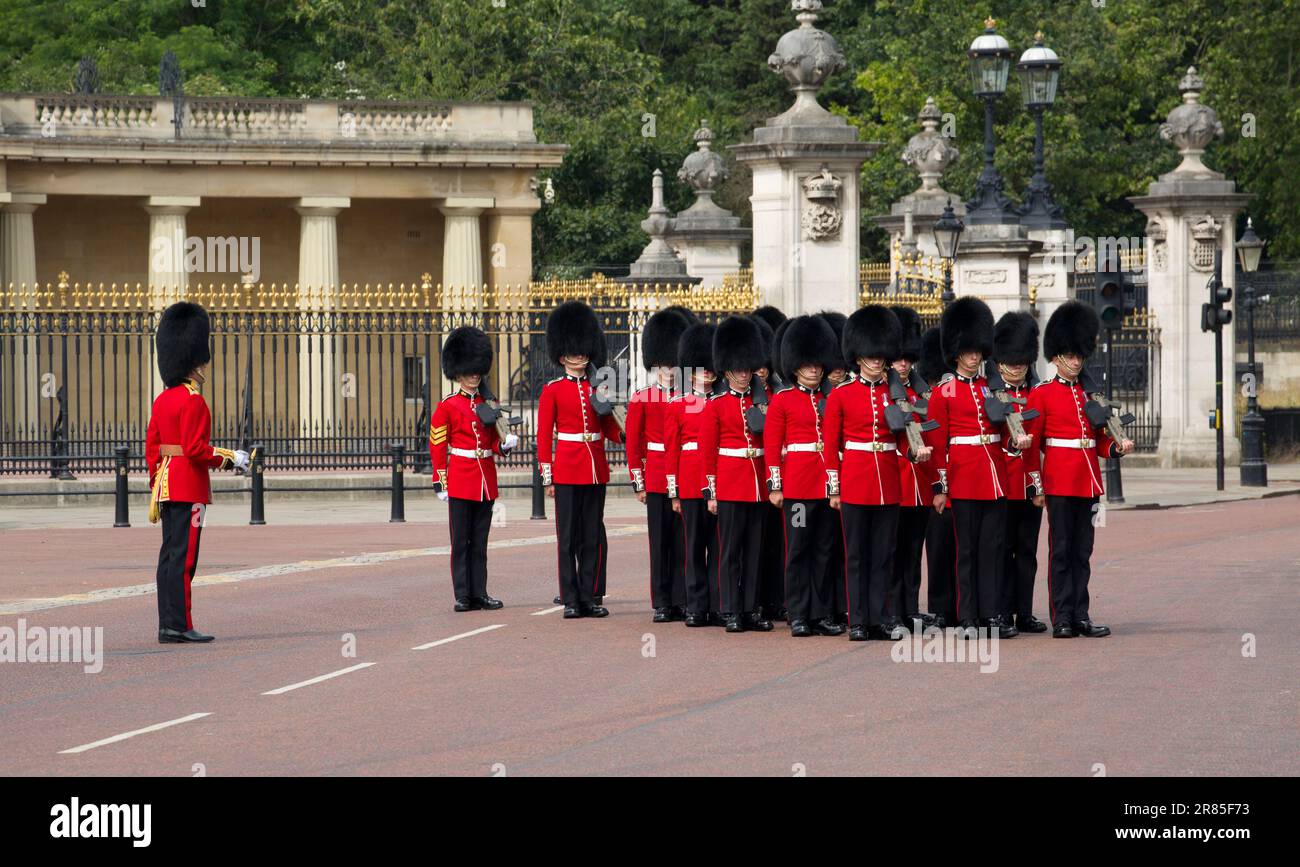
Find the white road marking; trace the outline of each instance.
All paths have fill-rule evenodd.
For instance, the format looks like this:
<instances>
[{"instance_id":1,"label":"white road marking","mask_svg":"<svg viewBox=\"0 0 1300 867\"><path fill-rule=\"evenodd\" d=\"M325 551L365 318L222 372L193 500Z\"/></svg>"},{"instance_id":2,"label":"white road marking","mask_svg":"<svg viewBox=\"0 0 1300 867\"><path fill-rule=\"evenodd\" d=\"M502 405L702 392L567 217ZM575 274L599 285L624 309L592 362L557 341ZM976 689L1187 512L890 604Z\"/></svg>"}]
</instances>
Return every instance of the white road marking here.
<instances>
[{"instance_id":1,"label":"white road marking","mask_svg":"<svg viewBox=\"0 0 1300 867\"><path fill-rule=\"evenodd\" d=\"M563 610L564 606L560 605L536 611L530 613L530 616L539 616L554 613Z\"/></svg>"},{"instance_id":2,"label":"white road marking","mask_svg":"<svg viewBox=\"0 0 1300 867\"><path fill-rule=\"evenodd\" d=\"M374 665L374 662L365 662L306 680L262 693L262 695L277 695L325 681L355 671L367 668Z\"/></svg>"},{"instance_id":3,"label":"white road marking","mask_svg":"<svg viewBox=\"0 0 1300 867\"><path fill-rule=\"evenodd\" d=\"M139 735L157 731L204 717L209 716L210 712L198 712L183 717L112 736L104 739L72 748L60 751L60 754L78 754L102 746L122 741Z\"/></svg>"},{"instance_id":4,"label":"white road marking","mask_svg":"<svg viewBox=\"0 0 1300 867\"><path fill-rule=\"evenodd\" d=\"M450 554L450 545L426 548L404 549L355 555L324 560L305 560L291 563L275 564L197 578L191 583L195 586L202 586L235 583L297 573L329 569L373 565L414 558ZM0 616L22 614L41 610L94 603L156 593L156 584L150 583L95 590L87 593L69 594L64 596L23 599L0 604ZM551 543L556 542L556 536L552 534L489 542L489 549L504 549ZM647 530L643 524L608 528L607 537L618 537L643 534Z\"/></svg>"},{"instance_id":5,"label":"white road marking","mask_svg":"<svg viewBox=\"0 0 1300 867\"><path fill-rule=\"evenodd\" d=\"M465 638L491 631L504 627L507 624L494 624L463 633L410 648L415 651L425 650L459 640Z\"/></svg>"}]
</instances>

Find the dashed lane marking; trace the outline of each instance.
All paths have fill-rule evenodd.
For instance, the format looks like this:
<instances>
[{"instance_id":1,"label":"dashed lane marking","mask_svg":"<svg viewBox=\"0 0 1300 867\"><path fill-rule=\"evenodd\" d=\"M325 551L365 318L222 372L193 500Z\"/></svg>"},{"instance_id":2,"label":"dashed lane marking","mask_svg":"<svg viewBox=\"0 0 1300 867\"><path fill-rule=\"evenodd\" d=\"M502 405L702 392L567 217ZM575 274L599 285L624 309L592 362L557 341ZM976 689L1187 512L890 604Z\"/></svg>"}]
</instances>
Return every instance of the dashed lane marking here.
<instances>
[{"instance_id":1,"label":"dashed lane marking","mask_svg":"<svg viewBox=\"0 0 1300 867\"><path fill-rule=\"evenodd\" d=\"M429 649L466 638L495 630L503 627L507 624L494 624L463 633L434 641L410 648L415 651L420 651Z\"/></svg>"},{"instance_id":2,"label":"dashed lane marking","mask_svg":"<svg viewBox=\"0 0 1300 867\"><path fill-rule=\"evenodd\" d=\"M132 738L136 736L157 731L208 716L210 712L199 712L175 719L119 734L83 745L60 751L60 754L78 754L93 749Z\"/></svg>"},{"instance_id":3,"label":"dashed lane marking","mask_svg":"<svg viewBox=\"0 0 1300 867\"><path fill-rule=\"evenodd\" d=\"M261 695L280 695L301 688L332 679L346 674L373 666L375 662L365 662L299 682L265 692Z\"/></svg>"}]
</instances>

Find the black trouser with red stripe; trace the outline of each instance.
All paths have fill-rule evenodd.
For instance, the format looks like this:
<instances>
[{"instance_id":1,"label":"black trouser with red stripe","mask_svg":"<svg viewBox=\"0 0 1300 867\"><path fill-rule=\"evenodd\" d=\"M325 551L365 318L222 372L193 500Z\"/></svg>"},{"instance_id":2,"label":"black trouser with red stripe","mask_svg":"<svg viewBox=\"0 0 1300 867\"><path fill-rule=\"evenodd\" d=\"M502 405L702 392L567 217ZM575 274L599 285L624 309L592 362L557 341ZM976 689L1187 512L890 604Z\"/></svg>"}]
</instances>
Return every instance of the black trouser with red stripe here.
<instances>
[{"instance_id":1,"label":"black trouser with red stripe","mask_svg":"<svg viewBox=\"0 0 1300 867\"><path fill-rule=\"evenodd\" d=\"M892 577L894 551L897 539L899 505L870 506L841 503L844 540L845 576L849 626L882 626L887 620L887 598Z\"/></svg>"},{"instance_id":2,"label":"black trouser with red stripe","mask_svg":"<svg viewBox=\"0 0 1300 867\"><path fill-rule=\"evenodd\" d=\"M684 550L683 528L679 517L672 509L672 501L666 494L649 492L646 497L647 525L649 540L651 597L652 607L657 609L683 605L685 601Z\"/></svg>"},{"instance_id":3,"label":"black trouser with red stripe","mask_svg":"<svg viewBox=\"0 0 1300 867\"><path fill-rule=\"evenodd\" d=\"M942 513L930 508L925 540L925 547L927 566L927 599L930 613L943 618L949 626L956 624L956 548L955 544L953 510L946 507Z\"/></svg>"},{"instance_id":4,"label":"black trouser with red stripe","mask_svg":"<svg viewBox=\"0 0 1300 867\"><path fill-rule=\"evenodd\" d=\"M480 501L454 497L448 497L449 528L451 543L451 568L455 599L473 599L487 596L486 584L487 576L487 546L493 511L494 500Z\"/></svg>"},{"instance_id":5,"label":"black trouser with red stripe","mask_svg":"<svg viewBox=\"0 0 1300 867\"><path fill-rule=\"evenodd\" d=\"M717 578L722 613L737 615L758 612L759 577L765 509L771 508L769 504L757 502L718 501L717 528L719 547Z\"/></svg>"},{"instance_id":6,"label":"black trouser with red stripe","mask_svg":"<svg viewBox=\"0 0 1300 867\"><path fill-rule=\"evenodd\" d=\"M686 555L685 595L687 611L699 615L720 611L720 601L715 577L717 572L719 541L717 529L717 517L707 510L707 500L682 498L681 503Z\"/></svg>"},{"instance_id":7,"label":"black trouser with red stripe","mask_svg":"<svg viewBox=\"0 0 1300 867\"><path fill-rule=\"evenodd\" d=\"M1049 539L1049 561L1048 578L1051 609L1050 614L1053 625L1066 625L1090 619L1088 585L1090 577L1090 559L1093 551L1095 530L1093 520L1099 497L1046 496Z\"/></svg>"},{"instance_id":8,"label":"black trouser with red stripe","mask_svg":"<svg viewBox=\"0 0 1300 867\"><path fill-rule=\"evenodd\" d=\"M767 616L775 616L781 608L786 606L785 547L783 541L783 529L785 525L785 517L781 508L775 507L768 501L764 508L764 527L762 547L760 554L760 602Z\"/></svg>"},{"instance_id":9,"label":"black trouser with red stripe","mask_svg":"<svg viewBox=\"0 0 1300 867\"><path fill-rule=\"evenodd\" d=\"M959 621L977 621L991 618L999 613L1000 585L1004 560L1006 516L1006 499L1001 498L993 500L954 499L949 501L953 512L957 559L957 615Z\"/></svg>"},{"instance_id":10,"label":"black trouser with red stripe","mask_svg":"<svg viewBox=\"0 0 1300 867\"><path fill-rule=\"evenodd\" d=\"M892 582L891 605L889 613L900 618L910 627L910 619L919 613L919 596L921 580L921 560L929 517L934 509L924 506L900 507Z\"/></svg>"},{"instance_id":11,"label":"black trouser with red stripe","mask_svg":"<svg viewBox=\"0 0 1300 867\"><path fill-rule=\"evenodd\" d=\"M606 486L602 484L583 485L555 484L555 507L558 555L559 590L564 604L570 606L592 602L594 596L603 596L607 549L603 520Z\"/></svg>"},{"instance_id":12,"label":"black trouser with red stripe","mask_svg":"<svg viewBox=\"0 0 1300 867\"><path fill-rule=\"evenodd\" d=\"M1006 617L1013 615L1026 619L1032 615L1034 586L1037 569L1037 551L1043 508L1036 506L1029 500L1008 499L1007 503L1006 540L1000 608L1000 612Z\"/></svg>"},{"instance_id":13,"label":"black trouser with red stripe","mask_svg":"<svg viewBox=\"0 0 1300 867\"><path fill-rule=\"evenodd\" d=\"M832 544L836 541L835 527L839 524L838 515L825 499L799 500L783 499L785 560L785 600L789 621L812 621L831 616L834 603L834 591L828 568Z\"/></svg>"},{"instance_id":14,"label":"black trouser with red stripe","mask_svg":"<svg viewBox=\"0 0 1300 867\"><path fill-rule=\"evenodd\" d=\"M162 535L156 578L160 629L170 629L183 632L193 628L191 613L191 585L197 562L205 505L185 502L162 502L159 506Z\"/></svg>"},{"instance_id":15,"label":"black trouser with red stripe","mask_svg":"<svg viewBox=\"0 0 1300 867\"><path fill-rule=\"evenodd\" d=\"M838 616L847 613L849 607L847 589L845 578L845 545L844 528L842 519L834 522L825 580L829 582L831 587L830 616Z\"/></svg>"}]
</instances>

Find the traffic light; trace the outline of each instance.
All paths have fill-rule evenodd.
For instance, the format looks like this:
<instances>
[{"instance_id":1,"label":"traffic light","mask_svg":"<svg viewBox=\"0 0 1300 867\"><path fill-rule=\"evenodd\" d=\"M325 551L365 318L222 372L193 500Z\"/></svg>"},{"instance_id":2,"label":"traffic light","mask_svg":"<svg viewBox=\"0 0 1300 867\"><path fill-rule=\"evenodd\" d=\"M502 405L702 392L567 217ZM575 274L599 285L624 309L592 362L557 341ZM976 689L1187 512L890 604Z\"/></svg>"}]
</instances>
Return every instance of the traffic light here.
<instances>
[{"instance_id":1,"label":"traffic light","mask_svg":"<svg viewBox=\"0 0 1300 867\"><path fill-rule=\"evenodd\" d=\"M1125 312L1124 307L1125 297L1123 276L1117 272L1099 272L1097 274L1097 281L1094 304L1101 321L1102 327L1106 329L1119 329L1122 325Z\"/></svg>"},{"instance_id":2,"label":"traffic light","mask_svg":"<svg viewBox=\"0 0 1300 867\"><path fill-rule=\"evenodd\" d=\"M1202 305L1202 322L1201 327L1203 332L1217 332L1232 321L1232 311L1224 308L1226 304L1232 300L1233 290L1229 287L1224 286L1217 270L1209 280L1210 302Z\"/></svg>"}]
</instances>

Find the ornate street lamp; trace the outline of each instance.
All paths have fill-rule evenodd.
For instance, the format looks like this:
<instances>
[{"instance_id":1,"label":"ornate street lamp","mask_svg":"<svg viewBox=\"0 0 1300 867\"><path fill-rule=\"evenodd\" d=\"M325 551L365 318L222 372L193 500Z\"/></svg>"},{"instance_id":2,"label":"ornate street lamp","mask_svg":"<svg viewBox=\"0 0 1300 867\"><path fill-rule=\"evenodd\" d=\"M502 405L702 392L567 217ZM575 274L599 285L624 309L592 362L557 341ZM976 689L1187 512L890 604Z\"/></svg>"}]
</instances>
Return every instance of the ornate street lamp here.
<instances>
[{"instance_id":1,"label":"ornate street lamp","mask_svg":"<svg viewBox=\"0 0 1300 867\"><path fill-rule=\"evenodd\" d=\"M1247 411L1242 421L1242 457L1240 469L1240 483L1244 486L1267 487L1267 465L1263 456L1264 419L1259 411L1257 398L1258 380L1255 353L1254 315L1257 304L1268 301L1267 295L1257 299L1253 285L1248 281L1244 288L1244 305L1247 317L1248 361L1247 369L1250 379L1247 390ZM1265 242L1258 238L1250 219L1242 237L1235 245L1239 264L1245 280L1249 281L1259 267Z\"/></svg>"},{"instance_id":2,"label":"ornate street lamp","mask_svg":"<svg viewBox=\"0 0 1300 867\"><path fill-rule=\"evenodd\" d=\"M1018 223L1019 217L1011 210L1011 202L1003 193L1003 181L994 164L995 143L993 122L994 104L1006 91L1012 53L1009 43L995 31L995 19L990 18L985 21L985 30L971 45L968 54L973 92L975 96L985 101L985 125L984 168L978 180L974 199L967 204L967 217L971 225L1005 225Z\"/></svg>"},{"instance_id":3,"label":"ornate street lamp","mask_svg":"<svg viewBox=\"0 0 1300 867\"><path fill-rule=\"evenodd\" d=\"M1052 199L1050 187L1045 176L1043 121L1045 111L1054 104L1062 64L1057 54L1044 45L1042 31L1036 33L1034 46L1023 53L1016 68L1020 76L1023 106L1035 117L1035 131L1034 173L1027 191L1025 201L1019 210L1022 225L1027 229L1066 229L1067 225L1060 208Z\"/></svg>"},{"instance_id":4,"label":"ornate street lamp","mask_svg":"<svg viewBox=\"0 0 1300 867\"><path fill-rule=\"evenodd\" d=\"M944 263L944 288L941 298L942 303L945 308L955 300L953 289L952 271L957 256L961 235L965 227L964 223L955 215L951 200L948 200L945 210L932 227L940 257Z\"/></svg>"}]
</instances>

